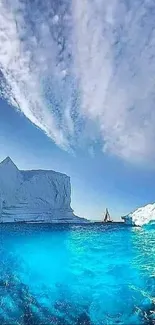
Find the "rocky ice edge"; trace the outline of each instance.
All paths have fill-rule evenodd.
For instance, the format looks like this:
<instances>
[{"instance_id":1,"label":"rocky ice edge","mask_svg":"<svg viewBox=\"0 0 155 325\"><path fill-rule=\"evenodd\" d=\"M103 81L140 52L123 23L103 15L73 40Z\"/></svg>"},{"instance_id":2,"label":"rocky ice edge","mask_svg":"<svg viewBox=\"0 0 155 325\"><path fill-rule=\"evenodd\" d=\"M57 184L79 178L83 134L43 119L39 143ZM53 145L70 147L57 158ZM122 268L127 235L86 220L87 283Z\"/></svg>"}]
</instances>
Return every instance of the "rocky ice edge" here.
<instances>
[{"instance_id":1,"label":"rocky ice edge","mask_svg":"<svg viewBox=\"0 0 155 325\"><path fill-rule=\"evenodd\" d=\"M76 217L73 212L70 205L71 203L71 191L70 178L64 174L50 170L33 170L23 171L18 169L11 159L8 157L0 163L0 222L29 221L38 221L40 220L44 222L82 222L83 219Z\"/></svg>"},{"instance_id":2,"label":"rocky ice edge","mask_svg":"<svg viewBox=\"0 0 155 325\"><path fill-rule=\"evenodd\" d=\"M149 204L143 207L139 208L132 213L131 212L128 216L124 217L123 218L125 222L125 223L129 224L133 224L137 226L142 226L149 223L153 221L155 221L155 203L153 204Z\"/></svg>"}]
</instances>

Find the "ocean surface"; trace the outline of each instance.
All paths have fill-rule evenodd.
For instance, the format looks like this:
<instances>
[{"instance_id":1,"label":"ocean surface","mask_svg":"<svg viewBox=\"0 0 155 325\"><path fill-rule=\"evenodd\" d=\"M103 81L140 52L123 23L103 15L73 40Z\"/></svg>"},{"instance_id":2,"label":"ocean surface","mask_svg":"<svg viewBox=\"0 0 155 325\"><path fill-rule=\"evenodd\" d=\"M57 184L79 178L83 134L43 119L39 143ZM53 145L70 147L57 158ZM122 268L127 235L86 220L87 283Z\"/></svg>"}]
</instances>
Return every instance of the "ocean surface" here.
<instances>
[{"instance_id":1,"label":"ocean surface","mask_svg":"<svg viewBox=\"0 0 155 325\"><path fill-rule=\"evenodd\" d=\"M141 228L131 228L120 224L75 226L63 225L52 225L0 224L0 324L37 325L41 324L64 325L98 325L107 324L111 325L118 324L155 324L155 229L154 225Z\"/></svg>"}]
</instances>

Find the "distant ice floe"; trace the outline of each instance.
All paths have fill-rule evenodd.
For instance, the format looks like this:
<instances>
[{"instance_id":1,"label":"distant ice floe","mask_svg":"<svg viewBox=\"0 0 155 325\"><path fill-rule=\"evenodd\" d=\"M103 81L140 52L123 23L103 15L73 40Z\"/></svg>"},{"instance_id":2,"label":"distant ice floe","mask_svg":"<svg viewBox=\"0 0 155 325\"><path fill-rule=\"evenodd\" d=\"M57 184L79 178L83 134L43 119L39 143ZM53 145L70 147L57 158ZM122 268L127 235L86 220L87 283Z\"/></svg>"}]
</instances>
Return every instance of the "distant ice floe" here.
<instances>
[{"instance_id":1,"label":"distant ice floe","mask_svg":"<svg viewBox=\"0 0 155 325\"><path fill-rule=\"evenodd\" d=\"M126 224L132 225L141 226L145 225L151 222L155 222L155 203L151 204L149 204L143 207L139 208L132 213L129 214L129 215L122 217L122 218Z\"/></svg>"}]
</instances>

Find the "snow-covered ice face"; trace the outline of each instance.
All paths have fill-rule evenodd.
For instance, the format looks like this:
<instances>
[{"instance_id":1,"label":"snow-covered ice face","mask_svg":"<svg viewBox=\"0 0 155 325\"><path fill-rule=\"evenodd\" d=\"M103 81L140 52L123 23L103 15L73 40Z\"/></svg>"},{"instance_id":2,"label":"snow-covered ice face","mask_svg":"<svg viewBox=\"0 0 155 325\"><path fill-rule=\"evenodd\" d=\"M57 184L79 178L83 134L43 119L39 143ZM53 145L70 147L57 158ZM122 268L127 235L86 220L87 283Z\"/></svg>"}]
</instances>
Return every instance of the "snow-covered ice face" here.
<instances>
[{"instance_id":1,"label":"snow-covered ice face","mask_svg":"<svg viewBox=\"0 0 155 325\"><path fill-rule=\"evenodd\" d=\"M150 204L136 210L128 216L126 217L125 218L126 223L129 223L132 219L132 223L138 226L142 226L151 222L155 221L155 204Z\"/></svg>"},{"instance_id":2,"label":"snow-covered ice face","mask_svg":"<svg viewBox=\"0 0 155 325\"><path fill-rule=\"evenodd\" d=\"M63 219L63 222L80 220L74 216L73 211L70 206L71 202L71 189L70 178L66 175L50 170L35 170L23 171L19 170L9 157L0 163L0 217L2 217L2 221L7 221L7 222L23 220L42 220L52 222L55 220L58 221Z\"/></svg>"}]
</instances>

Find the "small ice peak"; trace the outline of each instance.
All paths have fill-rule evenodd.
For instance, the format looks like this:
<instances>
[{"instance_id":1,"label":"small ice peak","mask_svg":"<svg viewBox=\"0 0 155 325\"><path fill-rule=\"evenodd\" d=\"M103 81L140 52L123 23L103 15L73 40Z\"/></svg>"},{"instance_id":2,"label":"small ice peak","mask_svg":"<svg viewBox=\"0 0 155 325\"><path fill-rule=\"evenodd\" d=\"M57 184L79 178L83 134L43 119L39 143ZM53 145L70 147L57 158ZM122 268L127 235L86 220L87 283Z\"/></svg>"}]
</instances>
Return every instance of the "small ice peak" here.
<instances>
[{"instance_id":1,"label":"small ice peak","mask_svg":"<svg viewBox=\"0 0 155 325\"><path fill-rule=\"evenodd\" d=\"M8 165L16 167L17 170L17 167L9 156L7 156L0 164L1 167L3 165L4 166Z\"/></svg>"}]
</instances>

